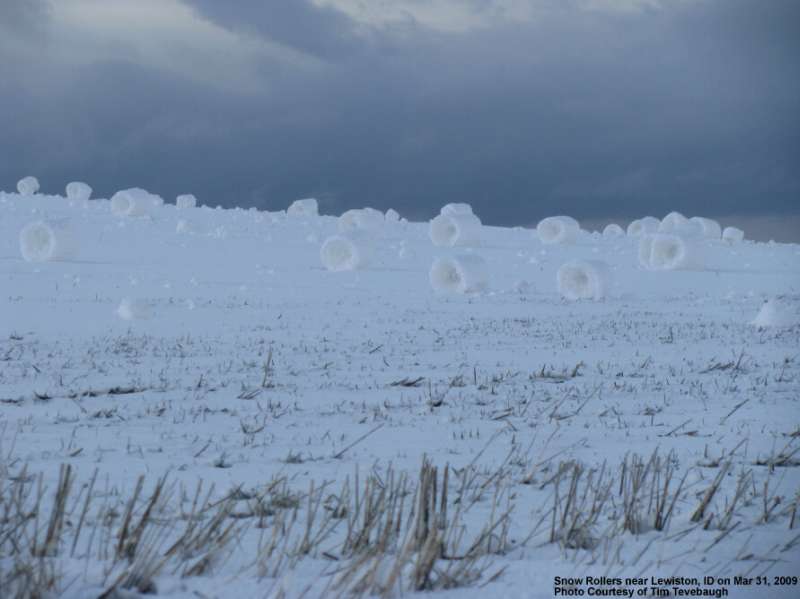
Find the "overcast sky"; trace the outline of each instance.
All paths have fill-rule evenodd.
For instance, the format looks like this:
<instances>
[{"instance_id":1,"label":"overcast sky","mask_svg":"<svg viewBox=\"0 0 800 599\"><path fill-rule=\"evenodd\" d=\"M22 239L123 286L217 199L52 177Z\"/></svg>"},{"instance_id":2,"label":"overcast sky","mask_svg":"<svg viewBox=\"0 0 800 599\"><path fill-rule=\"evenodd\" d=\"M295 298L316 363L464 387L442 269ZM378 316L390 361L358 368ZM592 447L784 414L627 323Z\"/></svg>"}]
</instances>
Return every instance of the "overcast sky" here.
<instances>
[{"instance_id":1,"label":"overcast sky","mask_svg":"<svg viewBox=\"0 0 800 599\"><path fill-rule=\"evenodd\" d=\"M172 201L177 193L192 192L205 204L280 209L297 197L318 196L323 213L337 213L356 206L393 207L413 219L430 218L444 202L465 201L489 224L530 224L549 214L566 213L588 222L664 214L671 210L750 222L763 238L800 239L800 0L236 0L0 0L0 189L12 189L20 176L35 174L46 192L60 192L69 180L86 180L105 198L118 189L139 185Z\"/></svg>"}]
</instances>

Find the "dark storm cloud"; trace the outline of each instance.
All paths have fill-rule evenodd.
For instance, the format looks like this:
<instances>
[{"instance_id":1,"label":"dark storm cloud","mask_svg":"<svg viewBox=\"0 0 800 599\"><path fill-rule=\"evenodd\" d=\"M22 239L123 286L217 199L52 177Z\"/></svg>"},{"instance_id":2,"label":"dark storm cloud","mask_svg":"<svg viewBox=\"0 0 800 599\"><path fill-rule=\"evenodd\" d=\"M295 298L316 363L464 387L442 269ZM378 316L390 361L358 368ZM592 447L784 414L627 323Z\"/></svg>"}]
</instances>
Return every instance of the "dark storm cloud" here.
<instances>
[{"instance_id":1,"label":"dark storm cloud","mask_svg":"<svg viewBox=\"0 0 800 599\"><path fill-rule=\"evenodd\" d=\"M339 11L331 8L319 7L305 0L296 0L282 3L276 7L275 3L262 0L239 0L235 2L221 2L217 0L187 0L187 4L191 5L207 18L235 31L258 34L291 47L327 60L339 58L357 49L360 45L354 33L354 24L348 17Z\"/></svg>"},{"instance_id":2,"label":"dark storm cloud","mask_svg":"<svg viewBox=\"0 0 800 599\"><path fill-rule=\"evenodd\" d=\"M264 93L238 93L128 61L99 61L76 68L59 90L12 90L4 95L0 123L18 150L0 162L0 187L9 189L22 174L36 173L51 191L70 179L86 179L104 196L123 186L140 185L168 196L191 190L206 203L280 208L296 197L316 194L330 213L357 206L393 207L414 218L428 218L446 201L470 201L486 223L529 224L548 214L565 212L586 219L664 214L674 208L690 214L762 216L796 214L800 203L800 84L795 74L800 53L799 4L791 1L714 0L669 4L667 8L626 14L582 11L567 3L533 22L504 22L462 33L442 33L411 22L366 32L343 14L306 3L221 3L193 0L199 14L238 35L259 36L322 60L312 69L277 68L267 61L257 69L266 86ZM0 75L7 82L27 64L0 64Z\"/></svg>"}]
</instances>

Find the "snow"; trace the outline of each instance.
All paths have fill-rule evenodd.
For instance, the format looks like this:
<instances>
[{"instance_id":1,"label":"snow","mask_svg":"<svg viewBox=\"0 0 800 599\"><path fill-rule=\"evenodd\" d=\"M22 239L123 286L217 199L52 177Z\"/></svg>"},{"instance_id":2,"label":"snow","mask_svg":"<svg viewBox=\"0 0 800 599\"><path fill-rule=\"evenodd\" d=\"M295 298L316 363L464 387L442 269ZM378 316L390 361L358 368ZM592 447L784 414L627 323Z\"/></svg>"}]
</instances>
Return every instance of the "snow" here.
<instances>
[{"instance_id":1,"label":"snow","mask_svg":"<svg viewBox=\"0 0 800 599\"><path fill-rule=\"evenodd\" d=\"M779 298L773 298L763 304L755 318L750 323L757 327L792 327L800 325L800 304Z\"/></svg>"},{"instance_id":2,"label":"snow","mask_svg":"<svg viewBox=\"0 0 800 599\"><path fill-rule=\"evenodd\" d=\"M654 233L659 229L660 221L654 217L650 216L646 216L642 218L633 220L628 226L626 231L628 236L637 237Z\"/></svg>"},{"instance_id":3,"label":"snow","mask_svg":"<svg viewBox=\"0 0 800 599\"><path fill-rule=\"evenodd\" d=\"M37 193L40 188L40 184L36 177L31 176L27 176L18 181L17 185L17 189L20 195L25 196L31 196Z\"/></svg>"},{"instance_id":4,"label":"snow","mask_svg":"<svg viewBox=\"0 0 800 599\"><path fill-rule=\"evenodd\" d=\"M286 214L291 217L313 217L319 215L318 202L315 198L306 198L304 199L295 200L288 208Z\"/></svg>"},{"instance_id":5,"label":"snow","mask_svg":"<svg viewBox=\"0 0 800 599\"><path fill-rule=\"evenodd\" d=\"M686 238L677 235L667 234L656 234L641 238L639 246L639 262L646 268L654 270L703 270L705 266L705 251L706 246L690 237Z\"/></svg>"},{"instance_id":6,"label":"snow","mask_svg":"<svg viewBox=\"0 0 800 599\"><path fill-rule=\"evenodd\" d=\"M23 227L19 234L19 245L22 258L29 262L42 262L63 260L74 257L77 251L77 244L67 222L63 220L39 221L32 222Z\"/></svg>"},{"instance_id":7,"label":"snow","mask_svg":"<svg viewBox=\"0 0 800 599\"><path fill-rule=\"evenodd\" d=\"M338 229L340 233L346 234L354 231L375 232L382 228L386 219L383 213L370 207L366 207L361 209L352 209L347 211L340 216L338 222Z\"/></svg>"},{"instance_id":8,"label":"snow","mask_svg":"<svg viewBox=\"0 0 800 599\"><path fill-rule=\"evenodd\" d=\"M89 200L93 190L89 185L83 182L74 181L67 184L65 190L66 194L66 198L70 200L83 201Z\"/></svg>"},{"instance_id":9,"label":"snow","mask_svg":"<svg viewBox=\"0 0 800 599\"><path fill-rule=\"evenodd\" d=\"M135 298L123 298L116 310L117 315L122 319L128 321L133 320L146 319L150 317L150 308L146 301Z\"/></svg>"},{"instance_id":10,"label":"snow","mask_svg":"<svg viewBox=\"0 0 800 599\"><path fill-rule=\"evenodd\" d=\"M153 210L163 205L163 199L141 188L129 188L115 193L110 200L111 210L114 215L121 217L138 217L146 215Z\"/></svg>"},{"instance_id":11,"label":"snow","mask_svg":"<svg viewBox=\"0 0 800 599\"><path fill-rule=\"evenodd\" d=\"M470 215L474 214L473 210L471 205L466 203L449 203L440 208L440 214L445 216L462 215Z\"/></svg>"},{"instance_id":12,"label":"snow","mask_svg":"<svg viewBox=\"0 0 800 599\"><path fill-rule=\"evenodd\" d=\"M596 260L573 260L562 265L557 272L557 284L559 292L568 300L576 300L587 299L600 300L607 295L611 282L610 269L606 263Z\"/></svg>"},{"instance_id":13,"label":"snow","mask_svg":"<svg viewBox=\"0 0 800 599\"><path fill-rule=\"evenodd\" d=\"M471 247L480 245L481 241L482 223L478 217L470 213L451 213L449 214L441 214L432 219L429 226L429 235L433 245L441 247Z\"/></svg>"},{"instance_id":14,"label":"snow","mask_svg":"<svg viewBox=\"0 0 800 599\"><path fill-rule=\"evenodd\" d=\"M192 194L184 194L176 196L176 209L186 209L195 208L197 205L197 201L196 197Z\"/></svg>"},{"instance_id":15,"label":"snow","mask_svg":"<svg viewBox=\"0 0 800 599\"><path fill-rule=\"evenodd\" d=\"M434 260L429 273L429 278L432 288L438 292L457 293L463 294L479 292L485 290L488 284L488 270L486 262L481 256L474 254L463 254L453 257L439 257Z\"/></svg>"},{"instance_id":16,"label":"snow","mask_svg":"<svg viewBox=\"0 0 800 599\"><path fill-rule=\"evenodd\" d=\"M180 234L189 233L194 232L191 222L185 219L181 219L177 221L175 231Z\"/></svg>"},{"instance_id":17,"label":"snow","mask_svg":"<svg viewBox=\"0 0 800 599\"><path fill-rule=\"evenodd\" d=\"M568 216L555 216L545 218L539 222L536 228L537 234L540 241L545 244L569 244L575 241L580 231L580 226L576 220Z\"/></svg>"},{"instance_id":18,"label":"snow","mask_svg":"<svg viewBox=\"0 0 800 599\"><path fill-rule=\"evenodd\" d=\"M658 228L658 234L674 235L686 238L700 238L705 237L704 232L704 228L700 221L687 219L681 216L680 218L666 219L662 220Z\"/></svg>"},{"instance_id":19,"label":"snow","mask_svg":"<svg viewBox=\"0 0 800 599\"><path fill-rule=\"evenodd\" d=\"M621 226L615 223L609 223L604 229L602 233L603 237L609 238L620 237L625 235L625 230L623 230Z\"/></svg>"},{"instance_id":20,"label":"snow","mask_svg":"<svg viewBox=\"0 0 800 599\"><path fill-rule=\"evenodd\" d=\"M433 578L460 565L475 540L490 527L475 550L487 568L458 588L413 593L407 566L394 596L481 599L487 596L551 598L554 576L796 576L800 560L795 509L800 481L798 418L800 395L800 245L666 235L649 237L648 262L657 246L660 271L639 265L640 237L576 234L571 244L545 244L531 229L480 226L480 248L433 245L428 222L397 223L365 236L373 259L361 268L360 236L340 236L336 216L206 208L185 211L147 201L142 218L120 218L108 199L88 199L84 209L61 197L0 192L0 503L14 485L45 489L40 509L27 525L45 535L62 465L69 465L72 481L62 539L48 559L63 575L53 596L98 597L132 565L115 556L125 509L144 477L131 525L138 523L160 476L168 481L142 545L162 539L160 557L192 526L211 522L217 505L232 541L204 547L182 544L154 579L158 597L167 597L352 596L342 573L360 558L381 577L402 553L410 506L429 505L414 499L424 457L438 468L438 493L448 467L448 512L434 514L463 543L434 565ZM362 554L344 546L349 530L361 530L366 510L394 484L404 484L401 539L390 538L387 561L375 563L375 528ZM605 262L614 280L600 301L566 301L557 282L565 264ZM81 252L50 261L28 263L21 254L20 232L32 222L47 223L30 241L44 256L68 224ZM661 531L652 514L667 480L674 511ZM329 273L320 248L333 237L332 264L352 265L354 240L360 267ZM648 482L638 500L629 485L659 465L658 485ZM702 270L676 268L686 248L703 257ZM0 579L9 572L10 544L0 531ZM567 290L590 290L588 269L568 278ZM592 521L593 488L608 489L610 496ZM793 597L797 587L770 586L760 596ZM81 535L75 537L86 497L92 498ZM746 587L730 587L731 597L756 596ZM697 510L717 479L719 484L702 513ZM635 518L625 521L625 501L634 503ZM566 503L574 479L576 504ZM178 235L180 221L192 226Z\"/></svg>"},{"instance_id":21,"label":"snow","mask_svg":"<svg viewBox=\"0 0 800 599\"><path fill-rule=\"evenodd\" d=\"M366 238L351 236L335 235L327 238L320 248L320 256L323 266L328 270L335 272L353 270L366 267L369 263L370 255L370 249Z\"/></svg>"},{"instance_id":22,"label":"snow","mask_svg":"<svg viewBox=\"0 0 800 599\"><path fill-rule=\"evenodd\" d=\"M679 212L673 211L666 215L660 222L658 228L658 232L667 233L672 233L684 228L688 225L689 219Z\"/></svg>"},{"instance_id":23,"label":"snow","mask_svg":"<svg viewBox=\"0 0 800 599\"><path fill-rule=\"evenodd\" d=\"M727 242L732 243L741 243L744 239L744 232L740 229L732 226L728 226L723 230L722 235L722 239Z\"/></svg>"},{"instance_id":24,"label":"snow","mask_svg":"<svg viewBox=\"0 0 800 599\"><path fill-rule=\"evenodd\" d=\"M695 223L699 228L702 236L708 239L720 239L722 236L722 230L720 224L715 220L703 217L696 217L698 216L690 218L690 223Z\"/></svg>"}]
</instances>

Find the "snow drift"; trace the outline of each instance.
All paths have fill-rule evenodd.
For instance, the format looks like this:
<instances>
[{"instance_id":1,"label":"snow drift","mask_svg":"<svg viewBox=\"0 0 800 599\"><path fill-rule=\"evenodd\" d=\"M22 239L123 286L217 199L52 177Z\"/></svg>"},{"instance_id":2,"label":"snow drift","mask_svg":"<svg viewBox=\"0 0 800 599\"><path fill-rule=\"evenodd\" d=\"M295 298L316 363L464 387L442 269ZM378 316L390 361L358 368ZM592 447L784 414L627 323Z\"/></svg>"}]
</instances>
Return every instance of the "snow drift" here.
<instances>
[{"instance_id":1,"label":"snow drift","mask_svg":"<svg viewBox=\"0 0 800 599\"><path fill-rule=\"evenodd\" d=\"M153 208L164 202L159 196L152 194L141 188L131 188L116 192L112 197L110 201L112 213L117 216L128 217L145 215Z\"/></svg>"},{"instance_id":2,"label":"snow drift","mask_svg":"<svg viewBox=\"0 0 800 599\"><path fill-rule=\"evenodd\" d=\"M703 248L694 240L675 235L659 233L651 236L647 236L641 239L639 249L639 262L646 268L653 270L702 270L704 266Z\"/></svg>"},{"instance_id":3,"label":"snow drift","mask_svg":"<svg viewBox=\"0 0 800 599\"><path fill-rule=\"evenodd\" d=\"M633 220L628 226L626 230L627 235L637 237L657 232L660 222L656 217L648 216L642 217L644 218Z\"/></svg>"},{"instance_id":4,"label":"snow drift","mask_svg":"<svg viewBox=\"0 0 800 599\"><path fill-rule=\"evenodd\" d=\"M461 214L440 214L430 221L429 236L434 245L442 247L467 246L478 246L480 242L482 224L479 218L472 214L465 213Z\"/></svg>"},{"instance_id":5,"label":"snow drift","mask_svg":"<svg viewBox=\"0 0 800 599\"><path fill-rule=\"evenodd\" d=\"M25 226L21 231L19 237L20 252L24 260L31 262L57 261L72 258L76 252L77 245L66 221L35 221Z\"/></svg>"},{"instance_id":6,"label":"snow drift","mask_svg":"<svg viewBox=\"0 0 800 599\"><path fill-rule=\"evenodd\" d=\"M196 197L192 194L183 194L176 197L176 208L180 209L184 209L195 208L197 205L197 201Z\"/></svg>"},{"instance_id":7,"label":"snow drift","mask_svg":"<svg viewBox=\"0 0 800 599\"><path fill-rule=\"evenodd\" d=\"M435 291L461 294L477 292L486 289L488 281L488 270L485 260L480 256L473 254L466 254L453 257L440 257L435 259L429 272L429 278L431 285Z\"/></svg>"},{"instance_id":8,"label":"snow drift","mask_svg":"<svg viewBox=\"0 0 800 599\"><path fill-rule=\"evenodd\" d=\"M36 177L31 176L27 176L18 181L17 185L17 189L20 195L26 196L30 196L35 194L40 188L39 182Z\"/></svg>"},{"instance_id":9,"label":"snow drift","mask_svg":"<svg viewBox=\"0 0 800 599\"><path fill-rule=\"evenodd\" d=\"M304 199L300 199L293 202L287 209L287 215L294 217L307 217L318 216L318 201L314 198L308 198Z\"/></svg>"},{"instance_id":10,"label":"snow drift","mask_svg":"<svg viewBox=\"0 0 800 599\"><path fill-rule=\"evenodd\" d=\"M729 243L738 243L744 241L744 233L742 230L735 227L729 226L724 229L722 233L722 239Z\"/></svg>"},{"instance_id":11,"label":"snow drift","mask_svg":"<svg viewBox=\"0 0 800 599\"><path fill-rule=\"evenodd\" d=\"M571 217L567 216L555 216L545 218L539 222L536 228L538 237L542 243L549 244L568 244L574 242L580 230L579 223Z\"/></svg>"},{"instance_id":12,"label":"snow drift","mask_svg":"<svg viewBox=\"0 0 800 599\"><path fill-rule=\"evenodd\" d=\"M70 200L85 201L90 199L93 190L89 185L83 182L74 181L67 184L65 190L66 198Z\"/></svg>"},{"instance_id":13,"label":"snow drift","mask_svg":"<svg viewBox=\"0 0 800 599\"><path fill-rule=\"evenodd\" d=\"M320 257L323 265L327 270L336 272L360 269L368 265L370 257L370 248L364 239L352 236L334 235L325 240L320 249Z\"/></svg>"},{"instance_id":14,"label":"snow drift","mask_svg":"<svg viewBox=\"0 0 800 599\"><path fill-rule=\"evenodd\" d=\"M557 272L557 285L559 293L568 300L592 299L597 300L601 299L607 295L611 280L609 266L602 261L577 260L563 264Z\"/></svg>"}]
</instances>

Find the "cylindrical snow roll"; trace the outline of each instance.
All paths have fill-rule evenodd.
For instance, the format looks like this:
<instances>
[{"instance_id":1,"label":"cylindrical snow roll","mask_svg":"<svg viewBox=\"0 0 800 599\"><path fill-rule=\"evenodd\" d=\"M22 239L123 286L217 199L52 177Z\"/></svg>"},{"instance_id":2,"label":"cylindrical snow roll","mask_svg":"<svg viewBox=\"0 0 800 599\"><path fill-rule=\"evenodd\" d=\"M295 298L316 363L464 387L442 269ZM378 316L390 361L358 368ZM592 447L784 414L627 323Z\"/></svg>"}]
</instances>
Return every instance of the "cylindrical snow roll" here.
<instances>
[{"instance_id":1,"label":"cylindrical snow roll","mask_svg":"<svg viewBox=\"0 0 800 599\"><path fill-rule=\"evenodd\" d=\"M17 185L17 189L20 195L26 196L30 196L35 194L40 188L39 182L36 177L31 176L27 176L18 181Z\"/></svg>"},{"instance_id":2,"label":"cylindrical snow roll","mask_svg":"<svg viewBox=\"0 0 800 599\"><path fill-rule=\"evenodd\" d=\"M307 217L318 216L318 201L314 198L307 198L294 201L287 209L287 215L294 217Z\"/></svg>"},{"instance_id":3,"label":"cylindrical snow roll","mask_svg":"<svg viewBox=\"0 0 800 599\"><path fill-rule=\"evenodd\" d=\"M673 211L666 215L661 221L658 227L658 233L674 234L691 236L702 235L702 227L697 223L692 223L689 219L679 212Z\"/></svg>"},{"instance_id":4,"label":"cylindrical snow roll","mask_svg":"<svg viewBox=\"0 0 800 599\"><path fill-rule=\"evenodd\" d=\"M325 240L320 249L320 257L323 265L327 270L336 272L354 270L363 268L369 264L370 256L370 248L364 239L348 236L334 235Z\"/></svg>"},{"instance_id":5,"label":"cylindrical snow roll","mask_svg":"<svg viewBox=\"0 0 800 599\"><path fill-rule=\"evenodd\" d=\"M638 252L638 260L641 266L650 270L650 259L653 239L653 235L647 234L640 237Z\"/></svg>"},{"instance_id":6,"label":"cylindrical snow roll","mask_svg":"<svg viewBox=\"0 0 800 599\"><path fill-rule=\"evenodd\" d=\"M382 213L372 208L354 209L348 210L341 215L337 222L337 227L340 233L347 233L355 231L373 231L382 227L385 223L385 217Z\"/></svg>"},{"instance_id":7,"label":"cylindrical snow roll","mask_svg":"<svg viewBox=\"0 0 800 599\"><path fill-rule=\"evenodd\" d=\"M66 221L35 221L25 226L21 231L19 237L20 252L24 260L31 262L40 262L64 260L74 256L77 248L76 242Z\"/></svg>"},{"instance_id":8,"label":"cylindrical snow roll","mask_svg":"<svg viewBox=\"0 0 800 599\"><path fill-rule=\"evenodd\" d=\"M689 219L690 223L693 223L700 228L702 237L710 239L721 239L722 233L721 227L717 221L708 218L695 216Z\"/></svg>"},{"instance_id":9,"label":"cylindrical snow roll","mask_svg":"<svg viewBox=\"0 0 800 599\"><path fill-rule=\"evenodd\" d=\"M557 282L558 290L562 296L569 300L591 299L596 300L604 298L608 293L611 279L609 267L604 262L587 260L577 260L562 264L557 273Z\"/></svg>"},{"instance_id":10,"label":"cylindrical snow roll","mask_svg":"<svg viewBox=\"0 0 800 599\"><path fill-rule=\"evenodd\" d=\"M81 201L89 200L93 190L89 185L83 182L74 181L67 184L65 190L67 199Z\"/></svg>"},{"instance_id":11,"label":"cylindrical snow roll","mask_svg":"<svg viewBox=\"0 0 800 599\"><path fill-rule=\"evenodd\" d=\"M431 285L435 291L453 293L472 293L481 291L487 288L488 282L488 270L486 262L481 256L473 254L466 254L453 257L440 257L435 259L429 272L429 278Z\"/></svg>"},{"instance_id":12,"label":"cylindrical snow roll","mask_svg":"<svg viewBox=\"0 0 800 599\"><path fill-rule=\"evenodd\" d=\"M378 210L371 207L366 207L361 210L362 220L373 222L378 224L382 224L384 222L385 218L384 214Z\"/></svg>"},{"instance_id":13,"label":"cylindrical snow roll","mask_svg":"<svg viewBox=\"0 0 800 599\"><path fill-rule=\"evenodd\" d=\"M340 215L337 220L337 229L342 233L350 232L357 229L356 221L356 217L360 210L358 209L349 209Z\"/></svg>"},{"instance_id":14,"label":"cylindrical snow roll","mask_svg":"<svg viewBox=\"0 0 800 599\"><path fill-rule=\"evenodd\" d=\"M117 216L129 217L132 216L142 216L148 213L150 209L154 208L157 203L157 197L143 189L139 188L131 188L116 192L112 197L110 201L112 213Z\"/></svg>"},{"instance_id":15,"label":"cylindrical snow roll","mask_svg":"<svg viewBox=\"0 0 800 599\"><path fill-rule=\"evenodd\" d=\"M430 221L429 235L434 245L442 247L452 247L459 246L464 247L480 245L482 223L478 217L472 214L453 214L451 215L439 215Z\"/></svg>"},{"instance_id":16,"label":"cylindrical snow roll","mask_svg":"<svg viewBox=\"0 0 800 599\"><path fill-rule=\"evenodd\" d=\"M702 270L704 266L704 261L701 247L696 241L675 235L663 234L657 234L652 237L649 259L649 268L655 270Z\"/></svg>"},{"instance_id":17,"label":"cylindrical snow roll","mask_svg":"<svg viewBox=\"0 0 800 599\"><path fill-rule=\"evenodd\" d=\"M729 226L724 229L722 233L722 239L729 243L738 243L744 241L744 232L740 229L735 227Z\"/></svg>"},{"instance_id":18,"label":"cylindrical snow roll","mask_svg":"<svg viewBox=\"0 0 800 599\"><path fill-rule=\"evenodd\" d=\"M568 244L574 242L580 230L579 223L571 217L567 216L555 216L545 218L539 222L536 229L538 237L542 243L549 244Z\"/></svg>"},{"instance_id":19,"label":"cylindrical snow roll","mask_svg":"<svg viewBox=\"0 0 800 599\"><path fill-rule=\"evenodd\" d=\"M176 197L176 208L181 209L186 209L195 208L197 205L197 201L196 197L192 194L183 194Z\"/></svg>"},{"instance_id":20,"label":"cylindrical snow roll","mask_svg":"<svg viewBox=\"0 0 800 599\"><path fill-rule=\"evenodd\" d=\"M658 229L660 222L657 218L650 216L644 216L646 217L632 221L628 226L626 232L628 236L634 236L636 237L655 233Z\"/></svg>"},{"instance_id":21,"label":"cylindrical snow roll","mask_svg":"<svg viewBox=\"0 0 800 599\"><path fill-rule=\"evenodd\" d=\"M677 235L688 238L704 238L704 226L697 220L692 220L684 218L678 213L671 213L671 215L677 215L670 219L664 219L659 226L657 232L660 234Z\"/></svg>"},{"instance_id":22,"label":"cylindrical snow roll","mask_svg":"<svg viewBox=\"0 0 800 599\"><path fill-rule=\"evenodd\" d=\"M448 203L441 208L440 213L442 215L448 216L457 215L473 214L473 210L470 204L464 203Z\"/></svg>"},{"instance_id":23,"label":"cylindrical snow roll","mask_svg":"<svg viewBox=\"0 0 800 599\"><path fill-rule=\"evenodd\" d=\"M609 238L613 238L618 237L625 235L625 232L619 224L611 223L605 227L602 233L603 237Z\"/></svg>"}]
</instances>

